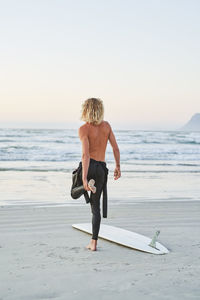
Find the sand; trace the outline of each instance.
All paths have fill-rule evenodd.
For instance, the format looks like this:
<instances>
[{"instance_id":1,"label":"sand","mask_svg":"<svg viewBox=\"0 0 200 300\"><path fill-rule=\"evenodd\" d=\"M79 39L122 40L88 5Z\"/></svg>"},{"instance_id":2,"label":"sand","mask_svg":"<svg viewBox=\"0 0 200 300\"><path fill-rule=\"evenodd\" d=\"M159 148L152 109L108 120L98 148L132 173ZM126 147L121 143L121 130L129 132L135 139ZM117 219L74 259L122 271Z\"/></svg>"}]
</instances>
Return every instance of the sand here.
<instances>
[{"instance_id":1,"label":"sand","mask_svg":"<svg viewBox=\"0 0 200 300\"><path fill-rule=\"evenodd\" d=\"M169 202L154 202L138 203L130 205L108 205L108 219L102 219L102 223L117 226L143 234L151 237L158 228L161 232L158 240L170 250L170 254L162 255L155 255L129 249L101 239L98 242L98 251L94 252L85 248L90 239L89 235L72 228L70 224L91 221L91 213L88 205L71 207L67 206L48 207L20 206L0 206L0 300L69 299L153 299L200 299L200 202L196 201L190 202Z\"/></svg>"}]
</instances>

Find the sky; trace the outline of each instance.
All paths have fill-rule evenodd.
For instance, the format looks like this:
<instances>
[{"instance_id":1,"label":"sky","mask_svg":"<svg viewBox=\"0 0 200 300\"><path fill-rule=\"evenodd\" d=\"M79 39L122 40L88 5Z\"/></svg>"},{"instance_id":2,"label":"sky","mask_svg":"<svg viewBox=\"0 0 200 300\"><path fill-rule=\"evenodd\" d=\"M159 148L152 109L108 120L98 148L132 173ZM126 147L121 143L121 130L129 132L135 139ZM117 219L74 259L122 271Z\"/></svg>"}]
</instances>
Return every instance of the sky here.
<instances>
[{"instance_id":1,"label":"sky","mask_svg":"<svg viewBox=\"0 0 200 300\"><path fill-rule=\"evenodd\" d=\"M200 112L200 91L199 87L200 77L200 0L169 0L165 1L157 0L70 0L44 0L6 1L0 0L0 83L0 126L11 124L48 124L75 124L80 124L80 112L83 101L91 97L102 98L105 108L105 119L118 128L135 129L175 129L185 124L194 113Z\"/></svg>"}]
</instances>

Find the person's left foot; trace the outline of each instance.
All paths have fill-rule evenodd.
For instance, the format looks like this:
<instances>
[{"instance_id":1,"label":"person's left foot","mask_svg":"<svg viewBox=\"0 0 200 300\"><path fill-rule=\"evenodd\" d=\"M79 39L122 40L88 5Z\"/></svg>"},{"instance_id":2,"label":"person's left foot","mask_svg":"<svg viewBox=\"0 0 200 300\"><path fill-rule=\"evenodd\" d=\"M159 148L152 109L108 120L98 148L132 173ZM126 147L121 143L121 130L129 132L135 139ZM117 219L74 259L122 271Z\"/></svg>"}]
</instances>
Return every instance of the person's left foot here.
<instances>
[{"instance_id":1,"label":"person's left foot","mask_svg":"<svg viewBox=\"0 0 200 300\"><path fill-rule=\"evenodd\" d=\"M93 240L93 238L88 245L85 247L90 250L94 251L98 250L96 248L97 244L97 240Z\"/></svg>"},{"instance_id":2,"label":"person's left foot","mask_svg":"<svg viewBox=\"0 0 200 300\"><path fill-rule=\"evenodd\" d=\"M95 182L95 180L94 179L90 179L88 183L88 185L90 189L93 193L96 193L96 187L94 186Z\"/></svg>"}]
</instances>

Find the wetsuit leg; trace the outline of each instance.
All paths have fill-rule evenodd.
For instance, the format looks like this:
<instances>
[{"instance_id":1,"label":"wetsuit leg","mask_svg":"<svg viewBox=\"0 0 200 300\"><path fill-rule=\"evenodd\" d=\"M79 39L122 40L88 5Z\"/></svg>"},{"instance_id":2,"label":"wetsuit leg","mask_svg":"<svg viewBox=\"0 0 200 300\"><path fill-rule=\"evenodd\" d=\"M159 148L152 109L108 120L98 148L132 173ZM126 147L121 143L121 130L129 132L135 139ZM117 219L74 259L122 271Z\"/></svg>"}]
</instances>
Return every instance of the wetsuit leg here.
<instances>
[{"instance_id":1,"label":"wetsuit leg","mask_svg":"<svg viewBox=\"0 0 200 300\"><path fill-rule=\"evenodd\" d=\"M92 216L92 239L93 239L97 240L100 227L101 218L100 205L100 200L104 182L105 176L105 172L103 168L100 163L96 162L90 162L90 165L88 173L88 180L92 178L95 180L96 192L94 195L91 191L90 200L90 201Z\"/></svg>"}]
</instances>

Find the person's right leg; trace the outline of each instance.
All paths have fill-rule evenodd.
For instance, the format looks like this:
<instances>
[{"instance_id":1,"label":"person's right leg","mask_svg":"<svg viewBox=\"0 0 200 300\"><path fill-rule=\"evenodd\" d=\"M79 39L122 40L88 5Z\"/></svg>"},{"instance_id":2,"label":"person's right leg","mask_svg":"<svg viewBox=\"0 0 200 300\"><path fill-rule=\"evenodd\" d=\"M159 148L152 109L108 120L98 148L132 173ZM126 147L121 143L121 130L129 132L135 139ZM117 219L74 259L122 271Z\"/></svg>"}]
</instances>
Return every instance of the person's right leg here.
<instances>
[{"instance_id":1,"label":"person's right leg","mask_svg":"<svg viewBox=\"0 0 200 300\"><path fill-rule=\"evenodd\" d=\"M92 235L92 239L96 240L98 239L98 235L100 227L101 218L100 207L100 195L98 195L98 196L92 199L91 202L92 219L92 230L93 228Z\"/></svg>"},{"instance_id":2,"label":"person's right leg","mask_svg":"<svg viewBox=\"0 0 200 300\"><path fill-rule=\"evenodd\" d=\"M100 206L100 200L103 186L104 180L104 175L105 177L104 171L101 165L97 164L95 164L95 177L96 193L92 193L91 191L90 201L92 216L92 238L88 246L86 247L94 251L96 248L100 226L101 219Z\"/></svg>"},{"instance_id":3,"label":"person's right leg","mask_svg":"<svg viewBox=\"0 0 200 300\"><path fill-rule=\"evenodd\" d=\"M94 199L90 202L92 214L92 238L87 248L92 250L95 251L96 251L97 242L98 238L98 234L99 232L101 219L100 208L100 196L98 200L97 197L94 201Z\"/></svg>"}]
</instances>

